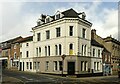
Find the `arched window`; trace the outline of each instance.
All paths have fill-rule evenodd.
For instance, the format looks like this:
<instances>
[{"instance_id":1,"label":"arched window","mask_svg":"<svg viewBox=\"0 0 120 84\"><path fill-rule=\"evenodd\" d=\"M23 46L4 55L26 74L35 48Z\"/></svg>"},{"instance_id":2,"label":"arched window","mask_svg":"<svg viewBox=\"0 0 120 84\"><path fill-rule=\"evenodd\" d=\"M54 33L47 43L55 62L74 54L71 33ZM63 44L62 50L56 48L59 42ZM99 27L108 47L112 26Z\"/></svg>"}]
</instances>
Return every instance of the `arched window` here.
<instances>
[{"instance_id":1,"label":"arched window","mask_svg":"<svg viewBox=\"0 0 120 84\"><path fill-rule=\"evenodd\" d=\"M47 56L47 46L45 46L45 56Z\"/></svg>"},{"instance_id":2,"label":"arched window","mask_svg":"<svg viewBox=\"0 0 120 84\"><path fill-rule=\"evenodd\" d=\"M60 43L59 45L59 55L61 55L62 49L62 47Z\"/></svg>"},{"instance_id":3,"label":"arched window","mask_svg":"<svg viewBox=\"0 0 120 84\"><path fill-rule=\"evenodd\" d=\"M41 47L39 47L39 56L41 56Z\"/></svg>"},{"instance_id":4,"label":"arched window","mask_svg":"<svg viewBox=\"0 0 120 84\"><path fill-rule=\"evenodd\" d=\"M69 46L69 55L73 55L73 45L72 42Z\"/></svg>"},{"instance_id":5,"label":"arched window","mask_svg":"<svg viewBox=\"0 0 120 84\"><path fill-rule=\"evenodd\" d=\"M69 47L70 50L74 49L73 48L73 44L70 44Z\"/></svg>"},{"instance_id":6,"label":"arched window","mask_svg":"<svg viewBox=\"0 0 120 84\"><path fill-rule=\"evenodd\" d=\"M55 47L55 55L58 55L58 48L56 44Z\"/></svg>"}]
</instances>

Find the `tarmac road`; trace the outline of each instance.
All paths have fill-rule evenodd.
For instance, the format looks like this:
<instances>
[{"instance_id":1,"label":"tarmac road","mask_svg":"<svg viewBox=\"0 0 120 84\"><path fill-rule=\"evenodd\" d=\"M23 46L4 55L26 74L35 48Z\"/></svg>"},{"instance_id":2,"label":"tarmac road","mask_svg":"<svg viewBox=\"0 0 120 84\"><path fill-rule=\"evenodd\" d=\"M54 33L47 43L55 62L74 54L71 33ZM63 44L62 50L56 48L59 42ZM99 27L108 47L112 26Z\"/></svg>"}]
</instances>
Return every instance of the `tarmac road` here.
<instances>
[{"instance_id":1,"label":"tarmac road","mask_svg":"<svg viewBox=\"0 0 120 84\"><path fill-rule=\"evenodd\" d=\"M47 84L95 84L93 83L98 84L102 84L106 83L113 84L120 84L120 78L117 78L119 77L114 75L112 76L108 76L92 77L88 77L78 78L64 77L52 75L43 74L39 74L35 73L27 72L9 70L5 69L4 71L3 69L3 76L2 80L3 78L2 82L3 80L2 84L44 84L42 83Z\"/></svg>"}]
</instances>

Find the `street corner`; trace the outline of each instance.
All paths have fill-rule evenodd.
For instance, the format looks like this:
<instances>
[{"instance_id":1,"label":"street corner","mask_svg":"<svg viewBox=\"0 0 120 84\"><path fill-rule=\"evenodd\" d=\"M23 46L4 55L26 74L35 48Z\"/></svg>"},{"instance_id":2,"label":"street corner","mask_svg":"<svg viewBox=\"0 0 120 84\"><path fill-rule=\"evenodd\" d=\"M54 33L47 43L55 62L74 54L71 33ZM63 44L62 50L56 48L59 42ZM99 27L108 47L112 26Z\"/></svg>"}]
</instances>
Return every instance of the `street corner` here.
<instances>
[{"instance_id":1,"label":"street corner","mask_svg":"<svg viewBox=\"0 0 120 84\"><path fill-rule=\"evenodd\" d=\"M3 75L5 76L2 76L2 84L25 84L19 79L7 76Z\"/></svg>"}]
</instances>

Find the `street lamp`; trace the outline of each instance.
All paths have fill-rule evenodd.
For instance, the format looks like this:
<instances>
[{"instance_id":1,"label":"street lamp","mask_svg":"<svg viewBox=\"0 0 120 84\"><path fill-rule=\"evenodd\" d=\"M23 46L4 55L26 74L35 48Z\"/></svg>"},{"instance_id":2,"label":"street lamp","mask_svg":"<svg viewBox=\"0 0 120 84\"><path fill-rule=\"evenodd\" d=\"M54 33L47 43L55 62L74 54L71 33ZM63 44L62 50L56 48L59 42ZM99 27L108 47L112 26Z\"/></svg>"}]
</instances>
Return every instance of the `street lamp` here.
<instances>
[{"instance_id":1,"label":"street lamp","mask_svg":"<svg viewBox=\"0 0 120 84\"><path fill-rule=\"evenodd\" d=\"M103 75L106 75L105 71L106 73L105 67L105 63L103 63Z\"/></svg>"},{"instance_id":2,"label":"street lamp","mask_svg":"<svg viewBox=\"0 0 120 84\"><path fill-rule=\"evenodd\" d=\"M66 56L64 53L61 57L62 57L62 71L61 75L63 76L63 72L64 60Z\"/></svg>"}]
</instances>

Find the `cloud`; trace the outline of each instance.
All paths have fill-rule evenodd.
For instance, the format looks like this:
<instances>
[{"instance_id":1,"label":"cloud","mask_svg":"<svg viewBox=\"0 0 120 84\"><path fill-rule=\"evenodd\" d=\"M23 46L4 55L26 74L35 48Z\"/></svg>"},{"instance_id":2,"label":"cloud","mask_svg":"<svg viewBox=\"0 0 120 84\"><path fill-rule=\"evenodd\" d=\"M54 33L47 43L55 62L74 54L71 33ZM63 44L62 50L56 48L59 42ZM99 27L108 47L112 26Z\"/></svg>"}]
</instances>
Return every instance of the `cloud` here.
<instances>
[{"instance_id":1,"label":"cloud","mask_svg":"<svg viewBox=\"0 0 120 84\"><path fill-rule=\"evenodd\" d=\"M102 22L101 27L103 29L103 31L99 32L100 35L101 35L102 37L106 37L106 36L112 35L112 37L114 37L115 38L118 39L118 10L117 9L115 10L115 9L106 10L106 11L104 11L104 14L106 14L104 15L104 19L100 21ZM104 20L104 21L103 20ZM102 21L103 21L103 22Z\"/></svg>"},{"instance_id":2,"label":"cloud","mask_svg":"<svg viewBox=\"0 0 120 84\"><path fill-rule=\"evenodd\" d=\"M1 37L3 41L4 40L9 39L20 35L24 36L31 35L31 33L30 32L32 27L36 25L36 22L39 17L39 16L41 13L54 14L58 11L56 10L64 11L71 8L75 9L78 12L85 12L87 16L86 19L91 22L93 23L92 29L96 29L97 30L97 34L101 36L101 37L105 37L111 35L116 38L117 38L117 20L117 9L111 8L105 8L107 7L103 6L103 3L99 1L100 2L80 2L74 3L76 2L69 3L65 3L63 4L65 5L59 5L63 3L45 3L37 4L35 3L27 4L24 2L6 2L2 4L3 8L2 6L2 35L0 35L0 39ZM110 3L106 3L104 5L108 4ZM48 8L50 9L52 10L48 10ZM37 8L32 8L35 7Z\"/></svg>"},{"instance_id":3,"label":"cloud","mask_svg":"<svg viewBox=\"0 0 120 84\"><path fill-rule=\"evenodd\" d=\"M78 12L83 12L83 11L85 12L87 16L86 19L91 22L93 23L92 29L96 29L97 30L97 34L102 37L104 38L110 35L111 35L116 38L118 38L118 13L117 9L110 7L106 7L104 6L105 5L109 5L108 6L112 4L113 3L107 3L109 2L104 3L105 4L103 6L103 4L103 2L99 2L101 1L97 2L90 2L86 3L88 2L84 3L86 2L74 3L70 3L69 6L65 7L60 7L58 10L62 10L62 11L72 7L73 8ZM55 9L57 10L57 8ZM116 4L117 6L117 3Z\"/></svg>"},{"instance_id":4,"label":"cloud","mask_svg":"<svg viewBox=\"0 0 120 84\"><path fill-rule=\"evenodd\" d=\"M2 14L2 37L0 38L4 39L9 38L13 36L13 34L11 36L11 33L13 33L12 30L13 32L15 28L16 29L15 25L16 27L16 24L20 24L21 19L20 16L21 9L22 3L19 3L15 2L17 3L13 2L3 2L2 5L2 12L1 10ZM16 32L14 32L15 35L16 35Z\"/></svg>"},{"instance_id":5,"label":"cloud","mask_svg":"<svg viewBox=\"0 0 120 84\"><path fill-rule=\"evenodd\" d=\"M1 5L3 6L2 9L2 18L3 16L2 21L2 36L1 34L0 39L2 39L2 41L10 39L21 35L21 36L26 37L24 36L32 35L31 31L30 33L32 27L36 25L36 20L38 19L39 15L40 14L28 13L24 13L23 10L23 6L26 4L23 2L5 2Z\"/></svg>"}]
</instances>

